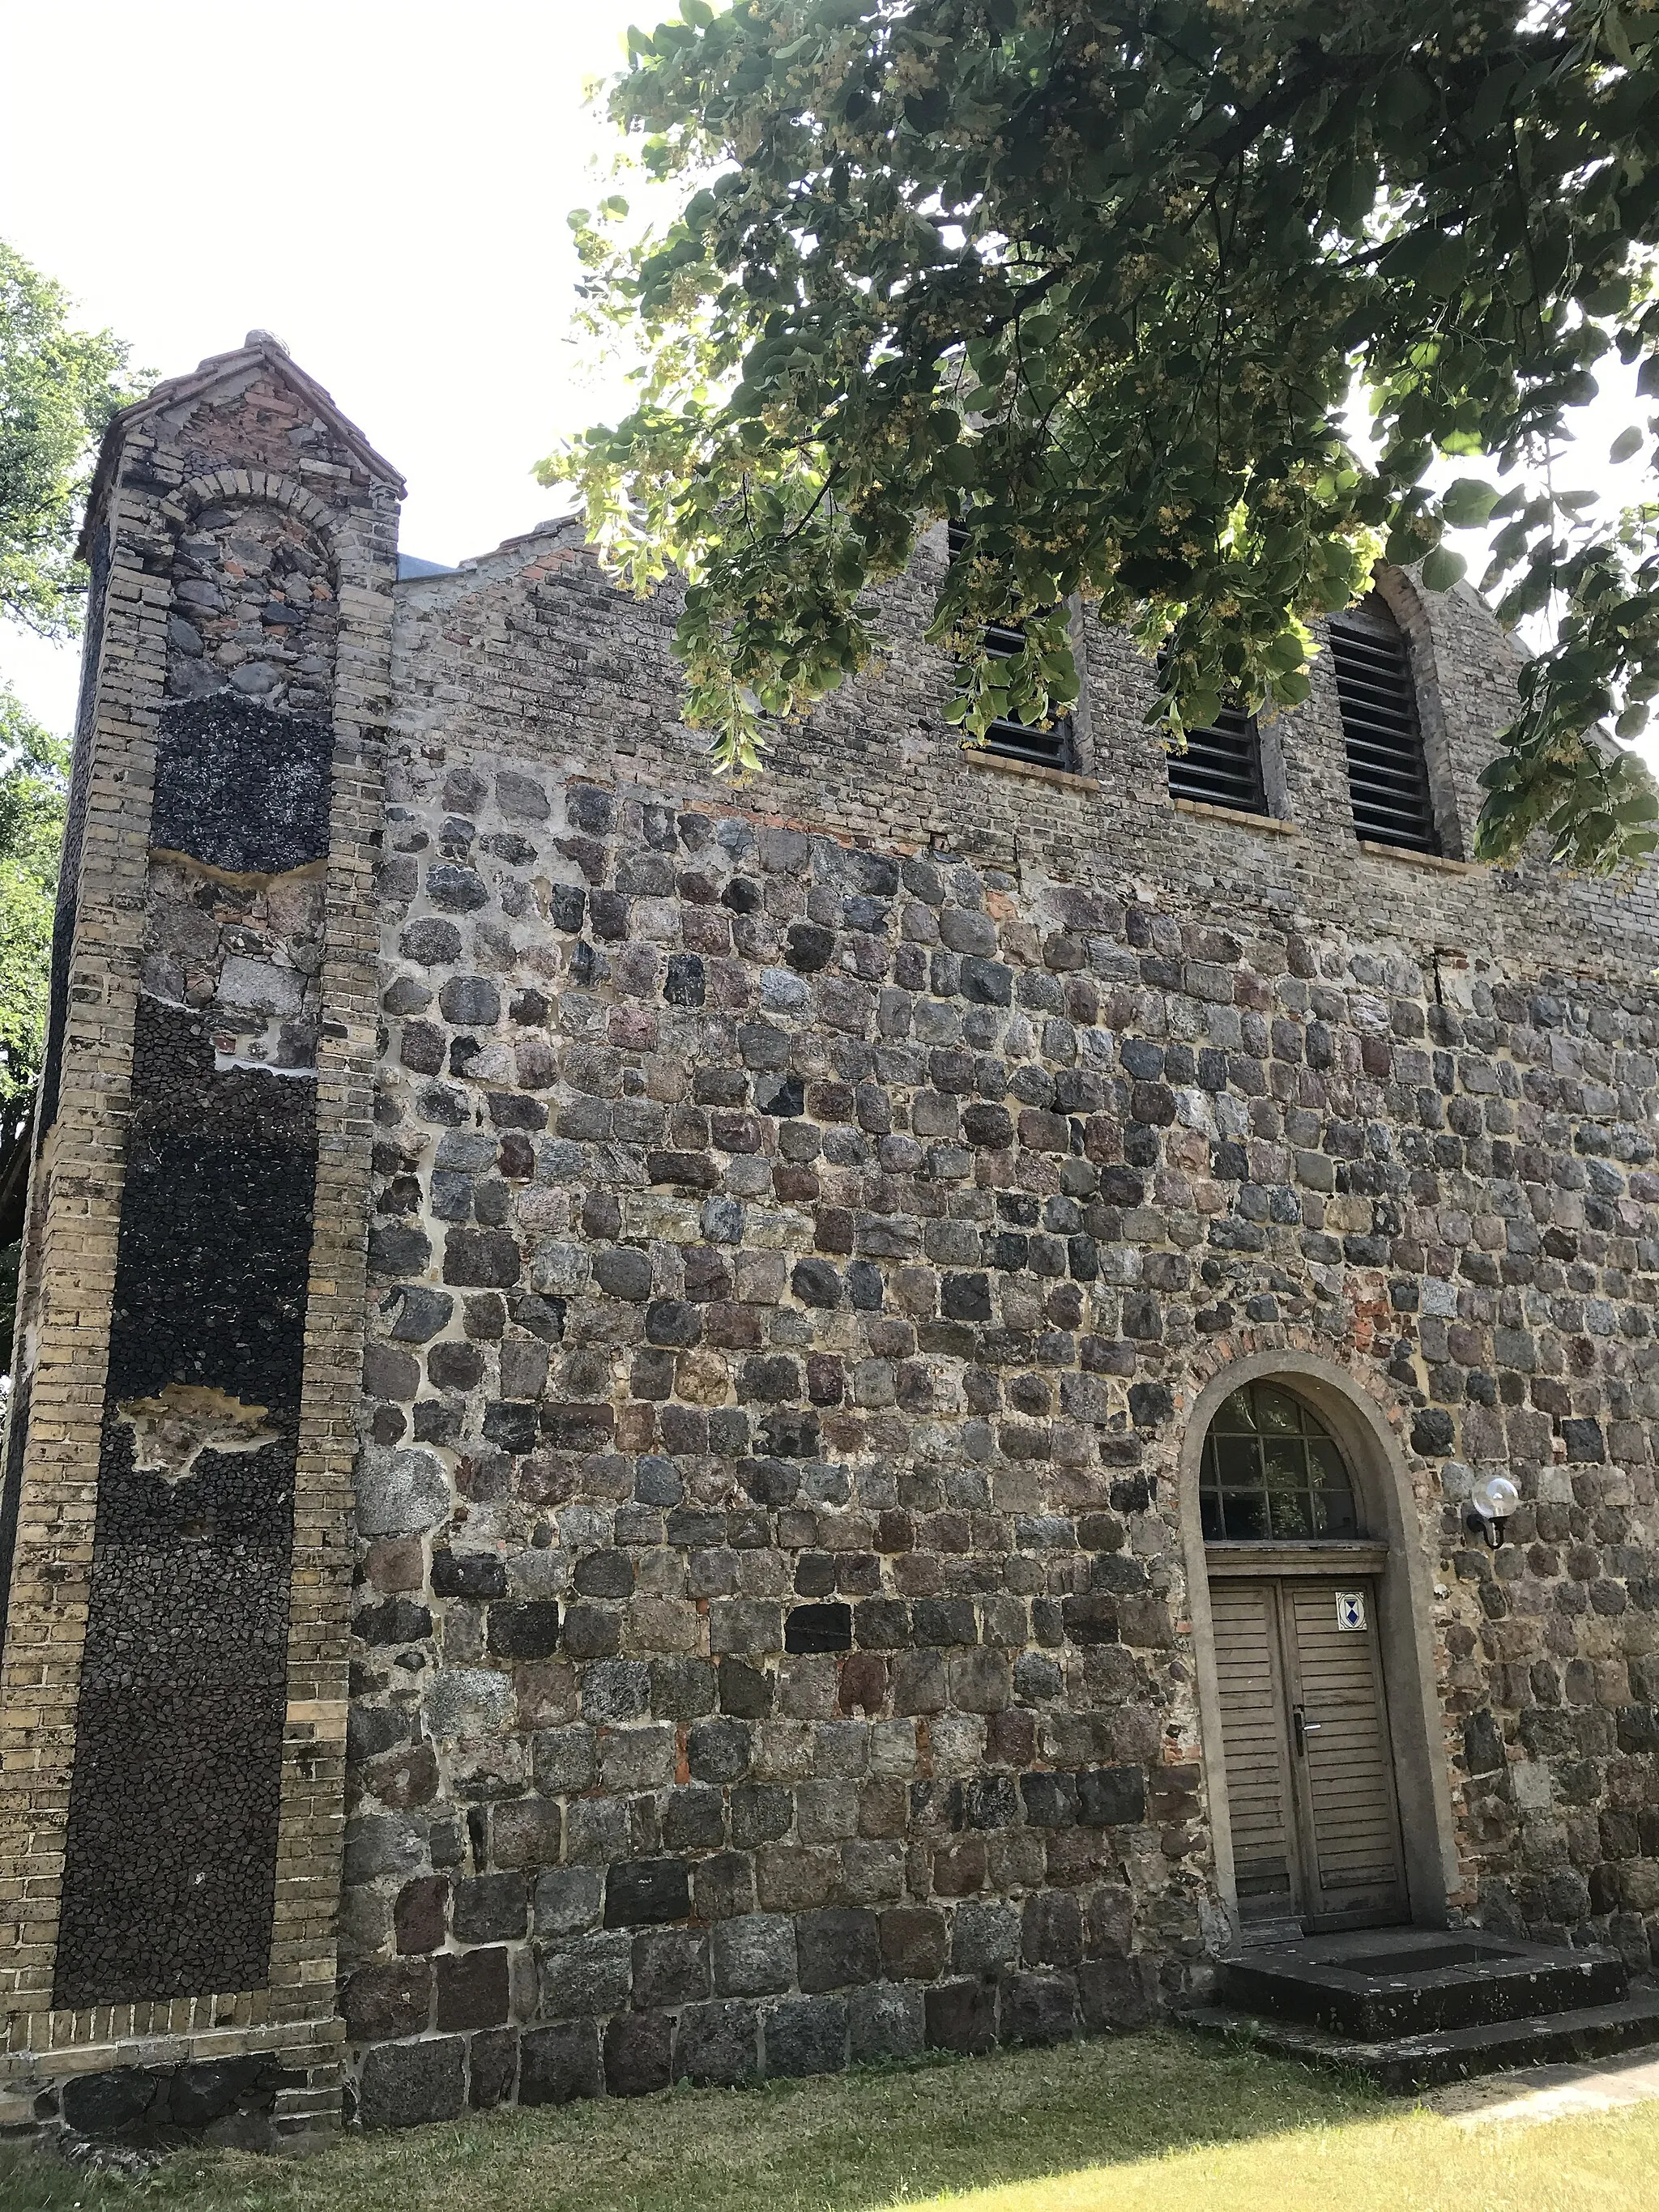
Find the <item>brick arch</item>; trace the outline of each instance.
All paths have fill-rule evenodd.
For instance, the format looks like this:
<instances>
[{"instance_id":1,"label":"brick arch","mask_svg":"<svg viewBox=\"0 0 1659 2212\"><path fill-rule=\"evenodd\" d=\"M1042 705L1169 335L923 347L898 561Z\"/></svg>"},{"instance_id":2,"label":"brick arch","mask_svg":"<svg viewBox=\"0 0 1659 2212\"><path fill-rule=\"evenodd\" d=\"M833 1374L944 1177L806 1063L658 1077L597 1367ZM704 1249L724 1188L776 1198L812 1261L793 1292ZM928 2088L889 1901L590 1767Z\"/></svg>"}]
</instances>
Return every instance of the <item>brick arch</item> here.
<instances>
[{"instance_id":1,"label":"brick arch","mask_svg":"<svg viewBox=\"0 0 1659 2212\"><path fill-rule=\"evenodd\" d=\"M202 508L221 501L237 504L263 503L284 508L309 526L327 547L331 559L337 562L337 517L325 501L294 479L270 471L225 467L189 478L163 505L163 511L178 530L187 525Z\"/></svg>"},{"instance_id":2,"label":"brick arch","mask_svg":"<svg viewBox=\"0 0 1659 2212\"><path fill-rule=\"evenodd\" d=\"M1205 1784L1221 1902L1230 1917L1237 1913L1206 1560L1199 1512L1199 1466L1205 1435L1224 1398L1247 1382L1275 1379L1309 1400L1343 1450L1373 1534L1389 1547L1378 1607L1391 1735L1413 1920L1420 1925L1444 1925L1449 1899L1460 1887L1445 1729L1437 1674L1431 1534L1437 1498L1417 1479L1404 1438L1408 1408L1384 1376L1334 1349L1309 1329L1279 1324L1233 1332L1195 1350L1176 1399L1176 1504L1186 1573Z\"/></svg>"}]
</instances>

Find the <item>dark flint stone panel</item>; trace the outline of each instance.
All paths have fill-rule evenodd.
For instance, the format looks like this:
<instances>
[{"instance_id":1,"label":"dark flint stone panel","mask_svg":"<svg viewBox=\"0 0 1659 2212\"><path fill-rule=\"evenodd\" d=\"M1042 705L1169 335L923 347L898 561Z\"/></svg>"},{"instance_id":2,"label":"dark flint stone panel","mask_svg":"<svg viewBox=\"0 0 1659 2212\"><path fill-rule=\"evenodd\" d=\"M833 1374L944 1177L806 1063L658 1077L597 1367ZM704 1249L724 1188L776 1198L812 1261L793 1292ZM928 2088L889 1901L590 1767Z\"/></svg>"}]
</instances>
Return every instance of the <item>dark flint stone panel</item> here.
<instances>
[{"instance_id":1,"label":"dark flint stone panel","mask_svg":"<svg viewBox=\"0 0 1659 2212\"><path fill-rule=\"evenodd\" d=\"M927 1989L925 1994L925 2033L928 2046L975 2055L990 2050L995 2040L995 1990L990 1982L977 1979L945 1983Z\"/></svg>"},{"instance_id":2,"label":"dark flint stone panel","mask_svg":"<svg viewBox=\"0 0 1659 2212\"><path fill-rule=\"evenodd\" d=\"M77 2133L88 2136L107 2135L146 2117L167 2081L161 2075L128 2066L72 2078L64 2086L63 2104L65 2123Z\"/></svg>"},{"instance_id":3,"label":"dark flint stone panel","mask_svg":"<svg viewBox=\"0 0 1659 2212\"><path fill-rule=\"evenodd\" d=\"M228 692L202 699L167 701L161 709L157 743L154 805L149 836L151 848L179 852L214 866L237 872L280 873L327 857L332 741L331 724L317 717L276 710Z\"/></svg>"},{"instance_id":4,"label":"dark flint stone panel","mask_svg":"<svg viewBox=\"0 0 1659 2212\"><path fill-rule=\"evenodd\" d=\"M658 1924L687 1917L690 1910L689 1873L684 1861L664 1858L618 1863L611 1866L607 1876L604 1918L606 1928Z\"/></svg>"},{"instance_id":5,"label":"dark flint stone panel","mask_svg":"<svg viewBox=\"0 0 1659 2212\"><path fill-rule=\"evenodd\" d=\"M474 2108L488 2110L510 2100L518 2066L518 2033L511 2027L483 2031L472 2035L470 2044L470 2101Z\"/></svg>"},{"instance_id":6,"label":"dark flint stone panel","mask_svg":"<svg viewBox=\"0 0 1659 2212\"><path fill-rule=\"evenodd\" d=\"M669 2087L671 2081L672 2023L665 2013L647 2013L618 2017L608 2023L604 2034L605 2073L607 2093L614 2096L647 2094Z\"/></svg>"},{"instance_id":7,"label":"dark flint stone panel","mask_svg":"<svg viewBox=\"0 0 1659 2212\"><path fill-rule=\"evenodd\" d=\"M267 1982L275 1881L294 1492L315 1168L315 1086L309 1079L248 1070L215 1073L211 1042L196 1017L142 1000L137 1018L125 1182L118 1249L91 1586L71 1784L54 2004L74 2007L261 1987ZM210 1387L264 1410L258 1425L276 1439L257 1450L204 1451L179 1481L135 1466L135 1431L117 1412L122 1402L159 1396L168 1384Z\"/></svg>"},{"instance_id":8,"label":"dark flint stone panel","mask_svg":"<svg viewBox=\"0 0 1659 2212\"><path fill-rule=\"evenodd\" d=\"M1077 1992L1073 1982L1066 1976L1013 1972L1006 1978L1001 1991L1000 2039L1007 2044L1053 2043L1069 2039L1076 2031Z\"/></svg>"},{"instance_id":9,"label":"dark flint stone panel","mask_svg":"<svg viewBox=\"0 0 1659 2212\"><path fill-rule=\"evenodd\" d=\"M753 2081L758 2071L757 2023L755 2008L736 2001L688 2006L679 2015L674 2050L673 2071L675 2081L686 2081L698 2086L734 2086Z\"/></svg>"},{"instance_id":10,"label":"dark flint stone panel","mask_svg":"<svg viewBox=\"0 0 1659 2212\"><path fill-rule=\"evenodd\" d=\"M152 2138L156 2129L198 2130L232 2114L264 2115L272 2112L278 2093L303 2079L266 2057L252 2055L236 2058L197 2062L150 2069L126 2066L69 2078L62 2091L62 2115L67 2127L76 2135L97 2138L138 2131Z\"/></svg>"},{"instance_id":11,"label":"dark flint stone panel","mask_svg":"<svg viewBox=\"0 0 1659 2212\"><path fill-rule=\"evenodd\" d=\"M765 2071L769 2076L799 2077L841 2070L847 2064L848 2016L845 2000L830 1996L805 1996L784 2000L765 2016Z\"/></svg>"}]
</instances>

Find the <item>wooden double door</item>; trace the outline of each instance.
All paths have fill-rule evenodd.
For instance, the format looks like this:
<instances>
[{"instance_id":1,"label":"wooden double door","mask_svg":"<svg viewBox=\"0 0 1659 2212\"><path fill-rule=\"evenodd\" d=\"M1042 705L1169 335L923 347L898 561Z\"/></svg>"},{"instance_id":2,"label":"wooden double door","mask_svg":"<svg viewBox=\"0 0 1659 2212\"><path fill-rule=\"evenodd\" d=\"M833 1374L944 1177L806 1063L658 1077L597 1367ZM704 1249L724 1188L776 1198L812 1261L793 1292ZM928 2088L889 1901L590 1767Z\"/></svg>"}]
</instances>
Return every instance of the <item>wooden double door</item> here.
<instances>
[{"instance_id":1,"label":"wooden double door","mask_svg":"<svg viewBox=\"0 0 1659 2212\"><path fill-rule=\"evenodd\" d=\"M1376 1622L1375 1580L1301 1573L1212 1578L1210 1589L1231 1832L1239 1913L1244 1924L1299 1920L1307 1931L1403 1921L1409 1917L1383 1679Z\"/></svg>"}]
</instances>

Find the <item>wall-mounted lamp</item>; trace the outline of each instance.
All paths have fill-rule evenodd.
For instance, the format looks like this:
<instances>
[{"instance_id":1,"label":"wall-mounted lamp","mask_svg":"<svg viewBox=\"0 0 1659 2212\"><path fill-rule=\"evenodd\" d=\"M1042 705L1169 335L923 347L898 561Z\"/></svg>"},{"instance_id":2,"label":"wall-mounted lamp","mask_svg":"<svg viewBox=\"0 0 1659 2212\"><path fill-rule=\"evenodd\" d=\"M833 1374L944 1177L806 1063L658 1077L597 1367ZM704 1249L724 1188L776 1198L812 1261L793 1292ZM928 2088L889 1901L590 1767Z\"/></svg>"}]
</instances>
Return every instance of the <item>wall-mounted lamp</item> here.
<instances>
[{"instance_id":1,"label":"wall-mounted lamp","mask_svg":"<svg viewBox=\"0 0 1659 2212\"><path fill-rule=\"evenodd\" d=\"M1505 1475L1492 1474L1477 1486L1471 1493L1471 1528L1482 1528L1491 1548L1498 1549L1502 1545L1504 1526L1521 1504L1521 1495L1516 1484Z\"/></svg>"}]
</instances>

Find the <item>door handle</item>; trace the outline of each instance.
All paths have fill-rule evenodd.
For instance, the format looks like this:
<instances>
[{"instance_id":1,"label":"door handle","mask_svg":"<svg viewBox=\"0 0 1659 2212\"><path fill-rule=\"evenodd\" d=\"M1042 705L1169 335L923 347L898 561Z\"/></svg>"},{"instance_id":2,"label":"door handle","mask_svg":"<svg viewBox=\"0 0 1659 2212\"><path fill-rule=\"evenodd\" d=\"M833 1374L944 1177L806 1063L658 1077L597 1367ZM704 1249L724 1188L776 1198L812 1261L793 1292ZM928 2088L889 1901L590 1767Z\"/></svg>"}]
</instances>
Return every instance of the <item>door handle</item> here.
<instances>
[{"instance_id":1,"label":"door handle","mask_svg":"<svg viewBox=\"0 0 1659 2212\"><path fill-rule=\"evenodd\" d=\"M1306 1738L1309 1735L1319 1732L1322 1724L1306 1719L1304 1707L1297 1704L1292 1709L1297 1756L1306 1756Z\"/></svg>"}]
</instances>

